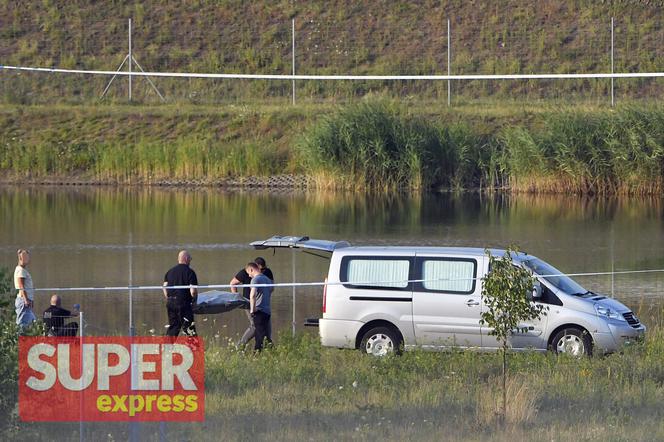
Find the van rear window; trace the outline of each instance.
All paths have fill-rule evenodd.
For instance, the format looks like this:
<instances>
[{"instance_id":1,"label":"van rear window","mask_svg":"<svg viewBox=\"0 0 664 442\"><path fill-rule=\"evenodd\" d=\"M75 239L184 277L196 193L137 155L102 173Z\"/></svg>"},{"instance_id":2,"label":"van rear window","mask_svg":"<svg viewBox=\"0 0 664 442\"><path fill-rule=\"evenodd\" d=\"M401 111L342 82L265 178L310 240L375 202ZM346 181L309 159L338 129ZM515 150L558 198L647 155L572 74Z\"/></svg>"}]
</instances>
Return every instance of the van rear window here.
<instances>
[{"instance_id":1,"label":"van rear window","mask_svg":"<svg viewBox=\"0 0 664 442\"><path fill-rule=\"evenodd\" d=\"M342 261L340 280L349 285L358 287L394 289L405 289L409 287L409 282L410 260L406 258L389 259L379 258L381 259L362 257L345 257Z\"/></svg>"},{"instance_id":2,"label":"van rear window","mask_svg":"<svg viewBox=\"0 0 664 442\"><path fill-rule=\"evenodd\" d=\"M472 260L458 259L422 259L422 287L426 290L438 291L463 294L471 293L474 291L475 283L476 261Z\"/></svg>"}]
</instances>

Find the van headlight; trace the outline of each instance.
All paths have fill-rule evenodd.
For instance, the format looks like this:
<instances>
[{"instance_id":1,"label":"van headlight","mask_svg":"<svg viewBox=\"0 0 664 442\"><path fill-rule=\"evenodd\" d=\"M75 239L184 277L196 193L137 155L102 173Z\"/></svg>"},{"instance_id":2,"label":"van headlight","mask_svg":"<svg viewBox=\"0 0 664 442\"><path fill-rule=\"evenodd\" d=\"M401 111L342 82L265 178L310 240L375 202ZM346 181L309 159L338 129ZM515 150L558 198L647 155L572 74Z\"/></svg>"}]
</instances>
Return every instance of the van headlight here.
<instances>
[{"instance_id":1,"label":"van headlight","mask_svg":"<svg viewBox=\"0 0 664 442\"><path fill-rule=\"evenodd\" d=\"M609 319L612 319L621 321L626 322L626 320L623 315L612 309L608 307L603 306L599 304L595 304L594 306L598 316L602 316Z\"/></svg>"}]
</instances>

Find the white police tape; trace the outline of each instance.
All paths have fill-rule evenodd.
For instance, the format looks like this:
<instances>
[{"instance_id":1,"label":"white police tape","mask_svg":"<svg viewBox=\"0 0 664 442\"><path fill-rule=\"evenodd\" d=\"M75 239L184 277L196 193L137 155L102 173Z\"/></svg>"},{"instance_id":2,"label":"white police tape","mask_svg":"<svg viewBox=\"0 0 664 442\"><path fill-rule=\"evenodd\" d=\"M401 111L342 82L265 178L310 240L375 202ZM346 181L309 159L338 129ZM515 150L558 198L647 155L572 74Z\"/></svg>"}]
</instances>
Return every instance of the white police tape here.
<instances>
[{"instance_id":1,"label":"white police tape","mask_svg":"<svg viewBox=\"0 0 664 442\"><path fill-rule=\"evenodd\" d=\"M146 77L197 78L226 79L286 80L375 80L379 81L392 80L507 80L530 79L573 79L596 78L649 78L664 77L664 72L626 73L601 73L579 74L505 74L447 75L307 75L275 74L232 74L210 73L162 72L140 72L70 69L20 66L0 65L0 69L31 72L78 74L93 75Z\"/></svg>"},{"instance_id":2,"label":"white police tape","mask_svg":"<svg viewBox=\"0 0 664 442\"><path fill-rule=\"evenodd\" d=\"M208 289L258 287L313 287L331 285L376 286L381 286L394 287L398 284L402 286L414 283L437 282L470 281L480 280L483 278L438 278L435 279L397 280L385 281L374 281L360 282L356 281L350 282L346 281L332 282L300 282L265 284L240 284L236 285L228 284L194 285L187 285L165 286L161 285L143 286L118 286L96 287L69 287L35 288L34 291L49 292L58 292L75 291L79 292L102 291L152 290L173 289ZM664 269L648 269L644 270L635 270L599 272L575 273L564 273L541 275L535 275L542 278L562 276L573 277L600 276L653 273L663 273Z\"/></svg>"}]
</instances>

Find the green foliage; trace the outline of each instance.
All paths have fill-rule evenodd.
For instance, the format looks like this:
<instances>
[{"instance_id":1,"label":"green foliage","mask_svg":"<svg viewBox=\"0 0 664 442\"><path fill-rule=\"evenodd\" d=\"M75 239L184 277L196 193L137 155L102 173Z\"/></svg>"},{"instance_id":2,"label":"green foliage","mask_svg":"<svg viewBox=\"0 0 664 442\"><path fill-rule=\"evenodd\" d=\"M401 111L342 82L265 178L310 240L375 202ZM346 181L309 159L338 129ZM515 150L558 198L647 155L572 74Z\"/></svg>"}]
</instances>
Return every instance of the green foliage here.
<instances>
[{"instance_id":1,"label":"green foliage","mask_svg":"<svg viewBox=\"0 0 664 442\"><path fill-rule=\"evenodd\" d=\"M6 417L6 420L0 419L0 430L0 435L9 430L9 426L17 419L17 406L18 358L18 331L13 313L12 292L12 281L9 269L0 267L0 416Z\"/></svg>"},{"instance_id":2,"label":"green foliage","mask_svg":"<svg viewBox=\"0 0 664 442\"><path fill-rule=\"evenodd\" d=\"M519 253L517 247L509 247L502 257L494 256L490 251L486 250L489 261L490 272L483 278L482 295L484 310L481 316L481 323L491 329L490 334L495 336L502 344L504 350L508 348L508 338L518 327L521 322L540 318L542 314L546 314L543 305L533 303L531 295L536 280L531 271L524 267L515 265L512 257Z\"/></svg>"},{"instance_id":3,"label":"green foliage","mask_svg":"<svg viewBox=\"0 0 664 442\"><path fill-rule=\"evenodd\" d=\"M0 110L0 174L7 180L74 180L130 183L189 183L217 184L233 177L264 176L287 173L306 175L319 187L360 188L387 191L397 188L418 189L487 189L506 188L518 192L546 192L592 194L660 194L664 189L664 107L660 105L625 105L615 109L576 107L550 108L517 103L511 105L459 106L450 110L431 108L425 104L409 105L375 97L340 108L326 104L291 107L236 106L223 109L199 107L152 108L107 106L7 107Z\"/></svg>"},{"instance_id":4,"label":"green foliage","mask_svg":"<svg viewBox=\"0 0 664 442\"><path fill-rule=\"evenodd\" d=\"M504 147L503 166L508 172L512 187L518 190L530 190L587 193L656 193L661 191L663 186L664 154L664 107L628 106L613 112L591 113L575 110L548 113L543 116L543 128L534 130L520 126L504 129L500 134L500 141Z\"/></svg>"},{"instance_id":5,"label":"green foliage","mask_svg":"<svg viewBox=\"0 0 664 442\"><path fill-rule=\"evenodd\" d=\"M389 188L420 188L438 184L451 175L452 170L448 146L444 145L440 131L432 124L423 119L410 116L396 104L382 100L370 100L346 107L330 116L325 116L310 129L299 143L300 154L307 170L313 174L342 178L350 187Z\"/></svg>"},{"instance_id":6,"label":"green foliage","mask_svg":"<svg viewBox=\"0 0 664 442\"><path fill-rule=\"evenodd\" d=\"M9 301L8 297L11 296L12 284L12 274L8 268L2 267L0 270L0 309L4 309L3 310L9 306Z\"/></svg>"},{"instance_id":7,"label":"green foliage","mask_svg":"<svg viewBox=\"0 0 664 442\"><path fill-rule=\"evenodd\" d=\"M13 306L14 294L12 288L12 276L8 268L0 268L0 417L0 439L15 433L18 423L18 348L19 330L15 322L16 317ZM38 335L43 334L43 324L35 323L24 332L28 335Z\"/></svg>"},{"instance_id":8,"label":"green foliage","mask_svg":"<svg viewBox=\"0 0 664 442\"><path fill-rule=\"evenodd\" d=\"M483 310L481 315L480 324L487 327L491 330L489 334L495 336L502 343L502 383L503 403L501 420L504 424L507 413L507 391L506 380L508 340L512 333L519 330L519 324L523 321L538 319L546 313L543 305L532 302L532 291L536 280L529 269L514 264L513 257L519 253L517 247L509 247L502 257L494 256L490 250L484 250L489 259L490 272L482 278L482 300Z\"/></svg>"}]
</instances>

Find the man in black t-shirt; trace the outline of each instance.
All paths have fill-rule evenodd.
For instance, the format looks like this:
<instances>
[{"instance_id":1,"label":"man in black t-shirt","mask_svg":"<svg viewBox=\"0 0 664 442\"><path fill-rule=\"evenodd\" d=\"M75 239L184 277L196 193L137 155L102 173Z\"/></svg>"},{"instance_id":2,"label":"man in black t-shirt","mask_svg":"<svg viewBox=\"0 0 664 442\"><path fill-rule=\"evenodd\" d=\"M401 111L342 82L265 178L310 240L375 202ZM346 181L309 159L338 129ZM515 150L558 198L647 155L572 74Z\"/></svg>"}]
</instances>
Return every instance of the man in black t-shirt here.
<instances>
[{"instance_id":1,"label":"man in black t-shirt","mask_svg":"<svg viewBox=\"0 0 664 442\"><path fill-rule=\"evenodd\" d=\"M232 292L237 294L237 288L232 287L236 285L246 285L251 284L252 279L247 272L245 268L242 268L230 282ZM248 310L246 312L249 323L249 325L237 345L242 348L253 338L255 337L255 326L254 321ZM265 259L261 257L257 257L254 261L259 267L261 273L270 279L274 284L274 277L272 272L266 265ZM250 297L251 287L243 287L243 297L249 299ZM267 328L267 338L271 340L271 320L269 320Z\"/></svg>"},{"instance_id":2,"label":"man in black t-shirt","mask_svg":"<svg viewBox=\"0 0 664 442\"><path fill-rule=\"evenodd\" d=\"M61 299L59 295L54 295L51 297L50 306L43 312L43 319L45 326L47 336L76 336L78 332L78 323L72 322L65 324L65 318L69 318L73 316L71 312L61 307ZM76 314L79 313L75 311Z\"/></svg>"},{"instance_id":3,"label":"man in black t-shirt","mask_svg":"<svg viewBox=\"0 0 664 442\"><path fill-rule=\"evenodd\" d=\"M181 329L186 336L197 336L194 321L192 306L196 301L198 292L196 287L176 289L166 289L165 286L197 286L198 284L196 273L189 266L192 259L191 255L185 250L178 253L178 264L169 270L164 277L163 289L163 293L167 300L167 309L169 325L166 335L176 337L179 335Z\"/></svg>"}]
</instances>

